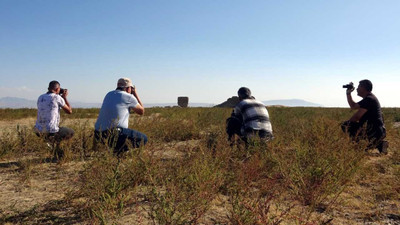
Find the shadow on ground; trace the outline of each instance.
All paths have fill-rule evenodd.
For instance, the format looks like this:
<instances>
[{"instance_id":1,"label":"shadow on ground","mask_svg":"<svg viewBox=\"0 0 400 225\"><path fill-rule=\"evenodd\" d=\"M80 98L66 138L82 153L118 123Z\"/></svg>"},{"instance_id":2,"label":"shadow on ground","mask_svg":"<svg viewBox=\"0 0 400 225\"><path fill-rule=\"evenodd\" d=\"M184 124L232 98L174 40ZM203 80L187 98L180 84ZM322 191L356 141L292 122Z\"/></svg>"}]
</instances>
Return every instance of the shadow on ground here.
<instances>
[{"instance_id":1,"label":"shadow on ground","mask_svg":"<svg viewBox=\"0 0 400 225\"><path fill-rule=\"evenodd\" d=\"M36 206L26 211L21 212L17 212L13 215L3 215L0 219L0 223L5 224L9 223L14 224L75 224L83 222L82 218L77 211L74 211L74 209L69 207L67 203L63 200L53 200L41 206Z\"/></svg>"}]
</instances>

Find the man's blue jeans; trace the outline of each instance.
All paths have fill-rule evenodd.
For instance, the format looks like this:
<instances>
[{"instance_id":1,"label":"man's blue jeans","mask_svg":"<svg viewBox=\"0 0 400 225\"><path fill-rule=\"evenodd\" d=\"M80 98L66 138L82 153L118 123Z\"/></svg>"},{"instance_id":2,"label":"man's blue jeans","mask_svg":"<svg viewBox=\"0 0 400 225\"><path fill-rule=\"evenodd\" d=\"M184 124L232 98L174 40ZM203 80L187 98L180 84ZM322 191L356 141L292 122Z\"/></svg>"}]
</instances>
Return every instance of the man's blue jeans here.
<instances>
[{"instance_id":1,"label":"man's blue jeans","mask_svg":"<svg viewBox=\"0 0 400 225\"><path fill-rule=\"evenodd\" d=\"M108 146L114 148L114 152L118 154L129 150L129 146L125 143L127 139L131 141L132 145L134 148L138 148L145 145L148 141L148 139L146 135L138 131L132 129L126 128L114 128L116 129L112 129L103 131L99 131L95 130L94 135L95 141L105 144L107 143Z\"/></svg>"},{"instance_id":2,"label":"man's blue jeans","mask_svg":"<svg viewBox=\"0 0 400 225\"><path fill-rule=\"evenodd\" d=\"M125 140L128 139L130 140L133 146L133 147L138 148L142 145L144 146L148 141L148 139L146 135L138 131L132 129L126 128L118 128L122 130L121 131L119 136L125 138Z\"/></svg>"}]
</instances>

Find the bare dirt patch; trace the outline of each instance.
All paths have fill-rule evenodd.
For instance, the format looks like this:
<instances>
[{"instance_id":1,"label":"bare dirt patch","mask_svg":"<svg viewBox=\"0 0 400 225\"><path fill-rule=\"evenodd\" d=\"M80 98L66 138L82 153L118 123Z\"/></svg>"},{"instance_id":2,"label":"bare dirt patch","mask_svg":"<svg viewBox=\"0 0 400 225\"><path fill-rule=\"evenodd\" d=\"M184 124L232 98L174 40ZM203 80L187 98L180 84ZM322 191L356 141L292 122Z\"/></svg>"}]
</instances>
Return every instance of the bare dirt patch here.
<instances>
[{"instance_id":1,"label":"bare dirt patch","mask_svg":"<svg viewBox=\"0 0 400 225\"><path fill-rule=\"evenodd\" d=\"M11 223L18 222L23 222L28 224L45 223L52 221L74 221L76 219L70 208L63 204L63 200L66 194L75 188L76 181L79 172L82 168L83 162L73 162L62 164L46 162L46 159L29 159L29 170L22 167L27 167L27 165L23 166L20 161L4 161L0 162L0 211L2 217ZM47 217L53 218L51 220Z\"/></svg>"}]
</instances>

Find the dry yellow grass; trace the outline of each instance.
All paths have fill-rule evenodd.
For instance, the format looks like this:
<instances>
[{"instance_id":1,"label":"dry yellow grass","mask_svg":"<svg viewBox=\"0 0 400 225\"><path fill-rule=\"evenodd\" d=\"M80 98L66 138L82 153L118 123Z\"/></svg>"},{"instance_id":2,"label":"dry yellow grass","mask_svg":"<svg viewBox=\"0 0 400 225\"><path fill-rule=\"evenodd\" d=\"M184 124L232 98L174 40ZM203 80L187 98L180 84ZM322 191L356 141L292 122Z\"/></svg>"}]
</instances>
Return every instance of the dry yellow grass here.
<instances>
[{"instance_id":1,"label":"dry yellow grass","mask_svg":"<svg viewBox=\"0 0 400 225\"><path fill-rule=\"evenodd\" d=\"M299 149L303 137L309 135L310 130L302 131L306 127L296 127L297 131L288 132L287 128L297 124L303 124L303 118L311 118L312 109L298 112L291 108L277 108L270 111L277 139L267 147L272 156L255 153L248 158L241 158L239 150L232 151L225 146L224 123L223 118L229 115L229 110L220 109L215 111L204 109L182 112L177 109L159 109L149 110L150 115L139 120L135 117L132 125L145 132L151 137L149 145L136 154L142 158L139 160L132 155L122 159L119 172L122 177L130 174L123 172L142 168L149 169L140 179L134 188L127 187L121 192L116 191L116 204L123 195L123 209L120 214L116 208L109 208L115 203L97 202L87 206L91 196L80 191L84 186L94 182L96 174L90 173L90 168L107 165L116 166L112 161L113 156L106 155L98 155L90 149L82 150L81 146L88 141L95 118L67 118L62 121L66 125L73 126L77 133L74 139L63 146L70 151L64 161L54 164L47 159L50 155L45 144L39 142L35 136L27 134L28 141L35 142L32 146L21 146L17 138L15 146L25 150L9 152L0 159L0 222L7 224L79 224L92 223L147 224L162 223L160 219L151 216L154 199L162 200L167 190L188 191L188 195L171 196L170 201L163 202L188 210L193 209L201 216L194 223L201 224L232 224L233 196L231 191L237 191L243 203L256 205L261 203L250 202L252 196L262 196L273 192L275 197L269 206L269 214L279 215L279 202L283 208L293 205L287 216L283 217L282 224L400 224L400 160L399 143L400 131L394 120L387 119L390 148L388 155L379 155L376 150L361 154L359 167L341 187L342 191L329 193L326 200L314 206L304 205L298 197L292 193L293 189L287 179L284 171L279 170L274 163L280 163L279 153L286 154L292 149L301 153ZM214 181L218 188L203 186L194 180L189 183L179 183L193 173L203 173L205 177L209 171L201 167L206 162L215 167L213 171L227 176L236 175L241 177L216 177ZM0 128L16 133L16 125L30 129L34 122L33 118L0 121ZM188 201L197 195L209 198L202 213L203 205L193 206L184 204L177 199L186 196ZM333 124L348 115L349 111L341 110L327 113L332 119L315 124ZM104 206L104 220L91 214L87 207L99 207ZM172 132L168 127L176 128L170 121L176 122L183 119L186 121L181 132ZM323 126L309 129L323 129L315 133L314 138L321 138L321 143L327 142L330 137L318 136L318 132L332 132ZM209 123L200 121L205 121L216 113L217 118ZM192 193L181 184L200 190ZM231 164L219 161L232 156ZM333 138L346 137L339 132L334 134ZM325 114L324 109L318 109L322 112L315 118L320 118ZM151 195L149 191L153 186L157 195ZM218 137L217 141L210 139L210 133ZM176 180L167 174L183 176ZM290 135L291 139L278 139L285 135ZM92 180L82 180L82 173ZM201 174L189 179L203 179ZM322 194L330 190L322 190L313 195ZM146 163L146 167L139 166L141 160ZM234 188L228 182L238 182ZM172 221L183 221L171 216ZM147 174L154 170L159 174ZM208 188L206 192L202 192L200 188ZM89 130L87 134L78 129ZM303 117L296 117L299 113L303 113ZM248 187L247 193L240 192ZM329 146L336 146L333 141ZM204 162L202 157L209 160ZM187 173L186 169L193 172Z\"/></svg>"}]
</instances>

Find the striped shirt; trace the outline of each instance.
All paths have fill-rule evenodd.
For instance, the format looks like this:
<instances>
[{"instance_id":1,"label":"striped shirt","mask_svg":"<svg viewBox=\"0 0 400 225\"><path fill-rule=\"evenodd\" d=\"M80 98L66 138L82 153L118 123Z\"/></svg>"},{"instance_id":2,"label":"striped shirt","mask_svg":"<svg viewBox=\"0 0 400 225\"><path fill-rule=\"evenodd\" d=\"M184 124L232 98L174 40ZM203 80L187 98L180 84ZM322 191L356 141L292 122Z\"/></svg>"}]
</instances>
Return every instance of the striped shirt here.
<instances>
[{"instance_id":1,"label":"striped shirt","mask_svg":"<svg viewBox=\"0 0 400 225\"><path fill-rule=\"evenodd\" d=\"M269 119L269 114L267 110L265 105L260 101L253 99L244 99L235 106L234 112L235 116L243 119L244 126L242 130L246 129L250 128L254 130L266 130L272 134L272 126Z\"/></svg>"}]
</instances>

